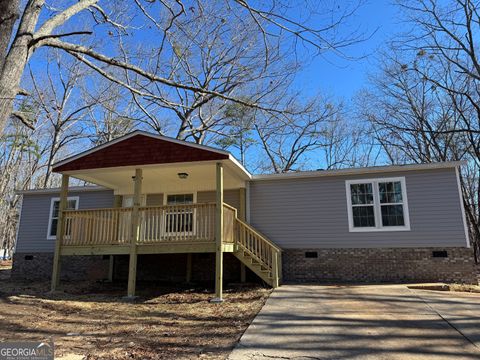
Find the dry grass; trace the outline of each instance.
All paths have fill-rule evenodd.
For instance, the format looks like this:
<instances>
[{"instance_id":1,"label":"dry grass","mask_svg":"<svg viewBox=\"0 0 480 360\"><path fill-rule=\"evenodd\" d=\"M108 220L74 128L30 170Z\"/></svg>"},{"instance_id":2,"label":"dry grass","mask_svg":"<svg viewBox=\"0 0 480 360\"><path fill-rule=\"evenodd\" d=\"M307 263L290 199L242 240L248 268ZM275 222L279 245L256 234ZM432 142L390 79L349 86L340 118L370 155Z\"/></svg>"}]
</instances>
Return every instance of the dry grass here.
<instances>
[{"instance_id":1,"label":"dry grass","mask_svg":"<svg viewBox=\"0 0 480 360\"><path fill-rule=\"evenodd\" d=\"M449 285L449 289L450 291L467 292L480 293L480 287L479 285L475 285L457 284L451 284Z\"/></svg>"},{"instance_id":2,"label":"dry grass","mask_svg":"<svg viewBox=\"0 0 480 360\"><path fill-rule=\"evenodd\" d=\"M71 283L63 285L64 292L53 294L48 293L49 282L36 283L18 282L3 278L0 282L0 340L41 340L53 338L56 348L56 356L71 354L81 354L87 359L223 359L227 357L233 347L264 303L271 291L257 286L231 288L226 290L224 304L210 304L212 294L210 289L148 284L139 284L139 298L133 303L124 302L122 297L125 293L126 285Z\"/></svg>"},{"instance_id":3,"label":"dry grass","mask_svg":"<svg viewBox=\"0 0 480 360\"><path fill-rule=\"evenodd\" d=\"M465 292L480 293L480 285L458 284L447 284L440 283L436 284L427 284L411 285L407 287L414 289L440 291Z\"/></svg>"},{"instance_id":4,"label":"dry grass","mask_svg":"<svg viewBox=\"0 0 480 360\"><path fill-rule=\"evenodd\" d=\"M7 277L9 277L9 270L11 269L12 265L12 261L10 260L0 260L0 276Z\"/></svg>"}]
</instances>

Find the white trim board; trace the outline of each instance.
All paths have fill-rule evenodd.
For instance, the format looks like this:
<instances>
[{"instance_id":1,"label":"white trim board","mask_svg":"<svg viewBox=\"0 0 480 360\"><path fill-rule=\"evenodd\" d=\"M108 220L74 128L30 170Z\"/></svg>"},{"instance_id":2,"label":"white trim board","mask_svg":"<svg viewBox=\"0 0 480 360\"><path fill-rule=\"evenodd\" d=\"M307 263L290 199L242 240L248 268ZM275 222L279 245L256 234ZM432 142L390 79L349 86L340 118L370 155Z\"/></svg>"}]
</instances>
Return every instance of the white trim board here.
<instances>
[{"instance_id":1,"label":"white trim board","mask_svg":"<svg viewBox=\"0 0 480 360\"><path fill-rule=\"evenodd\" d=\"M423 170L454 168L466 164L462 161L451 161L449 162L442 162L422 164L396 165L376 166L372 167L350 168L330 170L304 171L286 173L253 175L252 180L253 182L257 181L276 180L295 178L308 178L349 175L356 175L392 172L414 171Z\"/></svg>"},{"instance_id":2,"label":"white trim board","mask_svg":"<svg viewBox=\"0 0 480 360\"><path fill-rule=\"evenodd\" d=\"M56 201L60 201L60 197L52 197L50 206L48 224L47 235L47 239L50 240L55 240L57 236L51 236L51 231L52 217L54 202ZM79 206L79 196L69 196L71 197L67 197L67 201L72 200L76 200L75 209L76 210L78 210Z\"/></svg>"},{"instance_id":3,"label":"white trim board","mask_svg":"<svg viewBox=\"0 0 480 360\"><path fill-rule=\"evenodd\" d=\"M349 232L380 232L411 231L407 193L406 182L405 177L393 177L391 178L381 178L359 179L345 181L345 185L347 205ZM403 226L382 226L381 207L382 205L379 198L379 189L378 184L381 182L400 182L402 190L402 204L404 221L405 225ZM355 184L364 184L366 183L371 183L372 185L373 196L374 200L372 205L374 210L375 223L375 227L353 227L353 215L351 197L351 190L350 185Z\"/></svg>"},{"instance_id":4,"label":"white trim board","mask_svg":"<svg viewBox=\"0 0 480 360\"><path fill-rule=\"evenodd\" d=\"M164 193L163 196L163 205L165 206L169 205L167 204L168 196L171 195L185 195L192 194L193 196L192 200L193 204L197 204L197 191L182 191L180 192L172 192ZM167 234L171 235L181 233L183 232L174 232L176 231L171 232L167 231L167 216L173 212L166 212L164 216L163 217L162 226L163 224L163 231ZM184 234L192 235L196 234L197 229L196 228L196 211L194 208L192 212L192 231L190 232L185 232Z\"/></svg>"},{"instance_id":5,"label":"white trim board","mask_svg":"<svg viewBox=\"0 0 480 360\"><path fill-rule=\"evenodd\" d=\"M19 195L32 194L60 194L61 188L57 187L55 188L34 189L26 190L16 190L15 193ZM110 189L105 187L99 186L74 186L68 188L69 193L70 192L79 192L100 191L113 191Z\"/></svg>"},{"instance_id":6,"label":"white trim board","mask_svg":"<svg viewBox=\"0 0 480 360\"><path fill-rule=\"evenodd\" d=\"M193 204L197 204L197 191L195 190L188 191L186 190L184 191L169 192L163 193L163 204L164 206L168 205L167 203L167 199L169 195L185 195L192 194L193 196Z\"/></svg>"},{"instance_id":7,"label":"white trim board","mask_svg":"<svg viewBox=\"0 0 480 360\"><path fill-rule=\"evenodd\" d=\"M463 201L463 197L460 180L460 174L459 169L457 166L456 171L457 183L459 199L460 203L461 213L464 229L466 240L467 249L471 247L467 223L465 209L465 205Z\"/></svg>"},{"instance_id":8,"label":"white trim board","mask_svg":"<svg viewBox=\"0 0 480 360\"><path fill-rule=\"evenodd\" d=\"M14 247L12 251L12 254L15 254L17 245L19 243L18 239L22 219L22 215L24 207L23 208L24 201L23 197L20 201L21 201L20 205L19 216L17 223L16 233L15 238L15 242Z\"/></svg>"}]
</instances>

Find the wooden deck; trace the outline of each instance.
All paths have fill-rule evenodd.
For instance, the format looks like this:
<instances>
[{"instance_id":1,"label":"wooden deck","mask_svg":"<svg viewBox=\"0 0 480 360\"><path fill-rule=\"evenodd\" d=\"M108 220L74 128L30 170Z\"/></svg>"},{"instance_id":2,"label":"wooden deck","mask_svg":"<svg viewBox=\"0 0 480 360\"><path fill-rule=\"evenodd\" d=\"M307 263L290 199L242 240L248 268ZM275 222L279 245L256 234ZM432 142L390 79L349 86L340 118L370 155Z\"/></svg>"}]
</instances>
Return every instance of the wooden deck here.
<instances>
[{"instance_id":1,"label":"wooden deck","mask_svg":"<svg viewBox=\"0 0 480 360\"><path fill-rule=\"evenodd\" d=\"M63 219L64 223L61 239L60 254L65 256L80 255L113 255L130 254L132 244L136 245L136 254L187 253L217 252L217 245L215 239L216 203L202 203L188 205L139 207L135 216L133 208L117 208L82 210L65 210ZM278 247L248 224L237 217L237 209L227 204L223 204L223 217L222 252L231 252L248 267L273 286L278 283L280 276L281 251ZM135 227L132 222L137 215L138 223Z\"/></svg>"}]
</instances>

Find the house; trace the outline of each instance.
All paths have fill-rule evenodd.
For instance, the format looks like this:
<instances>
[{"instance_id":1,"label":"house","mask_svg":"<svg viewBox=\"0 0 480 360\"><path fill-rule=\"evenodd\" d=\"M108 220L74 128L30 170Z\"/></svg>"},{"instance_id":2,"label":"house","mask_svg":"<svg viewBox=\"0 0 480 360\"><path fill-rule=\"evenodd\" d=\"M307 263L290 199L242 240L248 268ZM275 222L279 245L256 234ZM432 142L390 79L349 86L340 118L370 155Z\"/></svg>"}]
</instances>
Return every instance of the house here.
<instances>
[{"instance_id":1,"label":"house","mask_svg":"<svg viewBox=\"0 0 480 360\"><path fill-rule=\"evenodd\" d=\"M468 237L458 175L459 162L314 171L252 176L229 152L137 131L54 164L54 171L62 175L62 189L22 190L23 202L12 276L27 278L48 278L52 273L52 290L56 289L60 279L98 278L116 278L128 280L128 296L134 296L136 279L215 280L216 297L221 300L223 280L256 276L275 288L282 282L373 282L440 281L474 283L476 279L474 260ZM70 176L97 185L68 188Z\"/></svg>"}]
</instances>

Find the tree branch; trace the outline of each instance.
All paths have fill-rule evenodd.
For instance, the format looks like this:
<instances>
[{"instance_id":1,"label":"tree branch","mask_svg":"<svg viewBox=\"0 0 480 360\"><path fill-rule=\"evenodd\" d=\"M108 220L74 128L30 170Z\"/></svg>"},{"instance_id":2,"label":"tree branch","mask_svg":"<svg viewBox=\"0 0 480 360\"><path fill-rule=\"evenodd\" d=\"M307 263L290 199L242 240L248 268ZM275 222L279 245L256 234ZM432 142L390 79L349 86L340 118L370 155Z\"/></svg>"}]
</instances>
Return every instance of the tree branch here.
<instances>
[{"instance_id":1,"label":"tree branch","mask_svg":"<svg viewBox=\"0 0 480 360\"><path fill-rule=\"evenodd\" d=\"M14 117L19 120L27 127L32 130L35 130L34 124L28 119L28 117L24 115L25 114L19 111L13 111L11 114L12 117Z\"/></svg>"}]
</instances>

